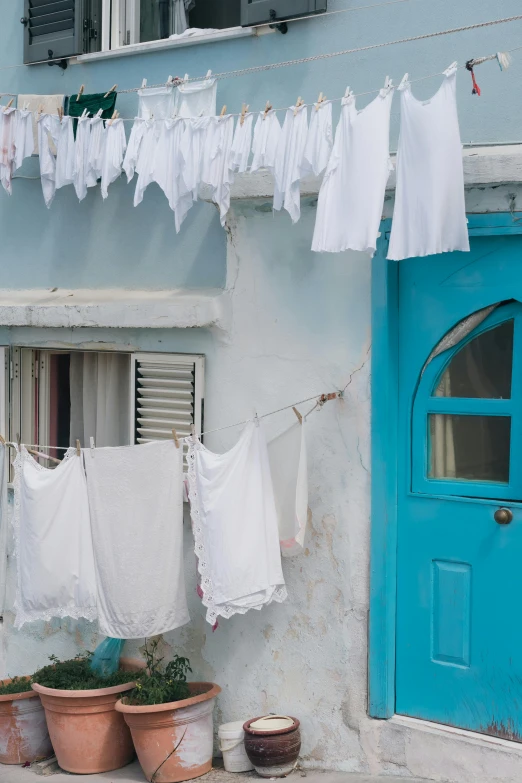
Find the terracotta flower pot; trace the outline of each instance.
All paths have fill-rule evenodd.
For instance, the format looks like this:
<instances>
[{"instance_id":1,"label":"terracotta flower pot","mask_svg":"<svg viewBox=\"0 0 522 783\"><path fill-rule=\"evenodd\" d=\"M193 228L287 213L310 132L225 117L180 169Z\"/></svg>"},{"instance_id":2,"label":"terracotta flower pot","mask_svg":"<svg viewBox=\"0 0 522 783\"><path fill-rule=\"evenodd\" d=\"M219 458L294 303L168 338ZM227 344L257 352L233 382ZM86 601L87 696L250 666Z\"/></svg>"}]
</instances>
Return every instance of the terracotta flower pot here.
<instances>
[{"instance_id":1,"label":"terracotta flower pot","mask_svg":"<svg viewBox=\"0 0 522 783\"><path fill-rule=\"evenodd\" d=\"M80 774L91 774L105 772L120 768L131 762L134 757L134 749L129 730L121 714L115 710L115 705L121 694L133 688L133 682L108 688L75 691L54 689L35 684L31 687L39 694L44 707L50 736L58 762L61 768L69 772Z\"/></svg>"},{"instance_id":2,"label":"terracotta flower pot","mask_svg":"<svg viewBox=\"0 0 522 783\"><path fill-rule=\"evenodd\" d=\"M0 764L23 764L52 756L53 750L49 736L44 710L39 695L31 691L0 696ZM0 680L0 685L9 684L11 679Z\"/></svg>"},{"instance_id":3,"label":"terracotta flower pot","mask_svg":"<svg viewBox=\"0 0 522 783\"><path fill-rule=\"evenodd\" d=\"M259 731L251 728L250 725L263 718L254 718L246 722L243 727L245 734L245 749L249 758L259 775L263 777L282 777L287 775L293 770L298 759L301 747L300 724L299 720L288 715L288 720L294 722L286 728ZM275 718L281 718L281 716L273 716ZM262 716L269 719L271 716Z\"/></svg>"},{"instance_id":4,"label":"terracotta flower pot","mask_svg":"<svg viewBox=\"0 0 522 783\"><path fill-rule=\"evenodd\" d=\"M221 692L221 687L212 683L195 682L188 684L192 693L197 694L187 699L166 704L135 706L128 704L122 699L116 705L116 710L123 715L130 729L138 758L147 780L156 783L177 783L199 777L212 769L213 734L213 710L216 696Z\"/></svg>"}]
</instances>

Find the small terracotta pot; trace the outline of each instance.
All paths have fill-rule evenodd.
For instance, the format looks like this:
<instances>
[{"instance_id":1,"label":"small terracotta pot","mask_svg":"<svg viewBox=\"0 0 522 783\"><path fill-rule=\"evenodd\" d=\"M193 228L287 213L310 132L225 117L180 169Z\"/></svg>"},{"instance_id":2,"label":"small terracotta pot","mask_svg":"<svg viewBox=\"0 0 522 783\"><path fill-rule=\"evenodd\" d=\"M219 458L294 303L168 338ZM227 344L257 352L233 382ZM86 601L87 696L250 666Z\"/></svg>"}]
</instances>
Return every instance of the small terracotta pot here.
<instances>
[{"instance_id":1,"label":"small terracotta pot","mask_svg":"<svg viewBox=\"0 0 522 783\"><path fill-rule=\"evenodd\" d=\"M245 723L243 727L245 734L245 749L248 757L261 777L282 777L288 775L294 768L301 748L300 723L298 719L289 716L294 724L288 728L276 729L269 732L250 729L250 725L261 718L253 718Z\"/></svg>"},{"instance_id":2,"label":"small terracotta pot","mask_svg":"<svg viewBox=\"0 0 522 783\"><path fill-rule=\"evenodd\" d=\"M131 762L134 757L134 749L129 730L121 714L115 710L115 705L121 694L135 688L135 682L107 688L75 691L54 689L35 684L31 687L39 694L45 710L49 732L58 763L63 770L78 774L92 774L106 772L120 768ZM129 670L123 663L122 668Z\"/></svg>"},{"instance_id":3,"label":"small terracotta pot","mask_svg":"<svg viewBox=\"0 0 522 783\"><path fill-rule=\"evenodd\" d=\"M178 783L198 777L210 771L212 767L213 735L213 710L216 696L222 691L218 685L211 683L196 682L188 684L191 692L197 694L187 699L165 704L138 706L127 704L125 700L120 700L116 705L116 710L122 713L130 729L139 761L147 780L156 783Z\"/></svg>"},{"instance_id":4,"label":"small terracotta pot","mask_svg":"<svg viewBox=\"0 0 522 783\"><path fill-rule=\"evenodd\" d=\"M52 754L53 750L49 736L44 710L38 695L32 691L0 696L0 763L9 765L31 763L37 760L46 758ZM5 685L11 682L11 678L0 681L0 685Z\"/></svg>"}]
</instances>

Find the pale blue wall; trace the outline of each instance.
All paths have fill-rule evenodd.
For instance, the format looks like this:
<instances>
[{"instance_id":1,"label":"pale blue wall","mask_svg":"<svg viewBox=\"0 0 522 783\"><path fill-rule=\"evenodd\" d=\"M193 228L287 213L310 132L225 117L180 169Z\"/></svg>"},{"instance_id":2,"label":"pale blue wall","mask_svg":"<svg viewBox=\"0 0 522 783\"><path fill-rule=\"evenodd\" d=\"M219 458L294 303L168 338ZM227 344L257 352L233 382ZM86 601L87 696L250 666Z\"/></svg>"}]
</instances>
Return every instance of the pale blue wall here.
<instances>
[{"instance_id":1,"label":"pale blue wall","mask_svg":"<svg viewBox=\"0 0 522 783\"><path fill-rule=\"evenodd\" d=\"M0 270L2 287L107 286L145 287L223 285L225 277L225 240L213 206L195 208L177 238L164 196L152 185L139 209L131 207L133 188L118 182L105 205L98 191L89 193L87 201L78 206L72 187L59 194L49 212L44 207L38 180L17 180L12 199L0 192ZM82 82L87 92L104 90L117 82L121 88L137 86L145 76L151 84L163 81L171 74L204 74L209 67L216 72L361 46L520 13L519 0L411 0L403 3L291 24L288 35L276 34L137 55L69 67L66 72L43 65L0 71L0 91L75 93ZM316 62L220 81L217 104L227 103L229 110L239 110L244 100L257 110L269 99L277 106L289 105L300 94L310 102L322 90L330 97L341 96L348 83L356 93L377 88L389 73L397 82L407 69L413 78L441 70L456 58L461 64L467 59L520 45L522 22L508 24ZM522 104L520 100L520 52L510 70L502 74L494 62L476 69L483 92L481 99L471 95L469 74L459 74L459 106L462 141L501 141L522 139ZM22 62L22 0L0 0L0 67ZM137 100L135 94L118 98L118 107L123 116L134 116ZM373 0L330 0L329 9L373 4ZM414 87L421 98L437 89L438 80L428 80ZM399 109L396 97L392 117L392 149L396 145ZM291 231L290 223L283 221L280 230Z\"/></svg>"}]
</instances>

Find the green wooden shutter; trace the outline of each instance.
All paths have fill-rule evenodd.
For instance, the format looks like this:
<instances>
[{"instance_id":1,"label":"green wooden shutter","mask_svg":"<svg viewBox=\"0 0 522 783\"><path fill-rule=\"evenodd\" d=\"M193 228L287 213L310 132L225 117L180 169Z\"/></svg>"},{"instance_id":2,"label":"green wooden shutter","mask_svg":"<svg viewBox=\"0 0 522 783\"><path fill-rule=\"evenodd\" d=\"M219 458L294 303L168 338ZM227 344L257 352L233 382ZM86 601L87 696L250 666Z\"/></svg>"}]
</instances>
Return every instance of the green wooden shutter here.
<instances>
[{"instance_id":1,"label":"green wooden shutter","mask_svg":"<svg viewBox=\"0 0 522 783\"><path fill-rule=\"evenodd\" d=\"M84 52L83 35L83 0L24 0L24 63L28 64L80 54Z\"/></svg>"},{"instance_id":2,"label":"green wooden shutter","mask_svg":"<svg viewBox=\"0 0 522 783\"><path fill-rule=\"evenodd\" d=\"M281 20L293 17L309 15L320 13L326 11L327 5L327 0L241 0L241 25L246 26Z\"/></svg>"}]
</instances>

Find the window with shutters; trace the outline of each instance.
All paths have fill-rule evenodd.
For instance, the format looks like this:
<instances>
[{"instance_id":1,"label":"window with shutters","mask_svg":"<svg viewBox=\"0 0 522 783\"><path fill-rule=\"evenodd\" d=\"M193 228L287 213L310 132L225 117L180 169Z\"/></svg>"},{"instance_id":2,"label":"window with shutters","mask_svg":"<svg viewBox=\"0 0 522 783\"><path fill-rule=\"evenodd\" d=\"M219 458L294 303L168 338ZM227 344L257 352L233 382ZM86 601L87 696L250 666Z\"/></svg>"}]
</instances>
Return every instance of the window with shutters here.
<instances>
[{"instance_id":1,"label":"window with shutters","mask_svg":"<svg viewBox=\"0 0 522 783\"><path fill-rule=\"evenodd\" d=\"M66 447L75 445L78 438L83 446L89 446L91 436L98 447L136 444L171 438L173 428L180 437L190 434L192 426L201 434L203 426L204 379L204 357L197 355L38 350L24 347L0 348L7 371L3 381L0 373L0 434L6 434L12 440L49 447L41 450L43 454L60 460ZM54 464L41 455L40 461L47 466ZM2 410L9 412L2 420Z\"/></svg>"},{"instance_id":2,"label":"window with shutters","mask_svg":"<svg viewBox=\"0 0 522 783\"><path fill-rule=\"evenodd\" d=\"M24 15L21 21L24 26L24 63L32 64L101 50L102 39L101 20L104 0L24 0Z\"/></svg>"}]
</instances>

